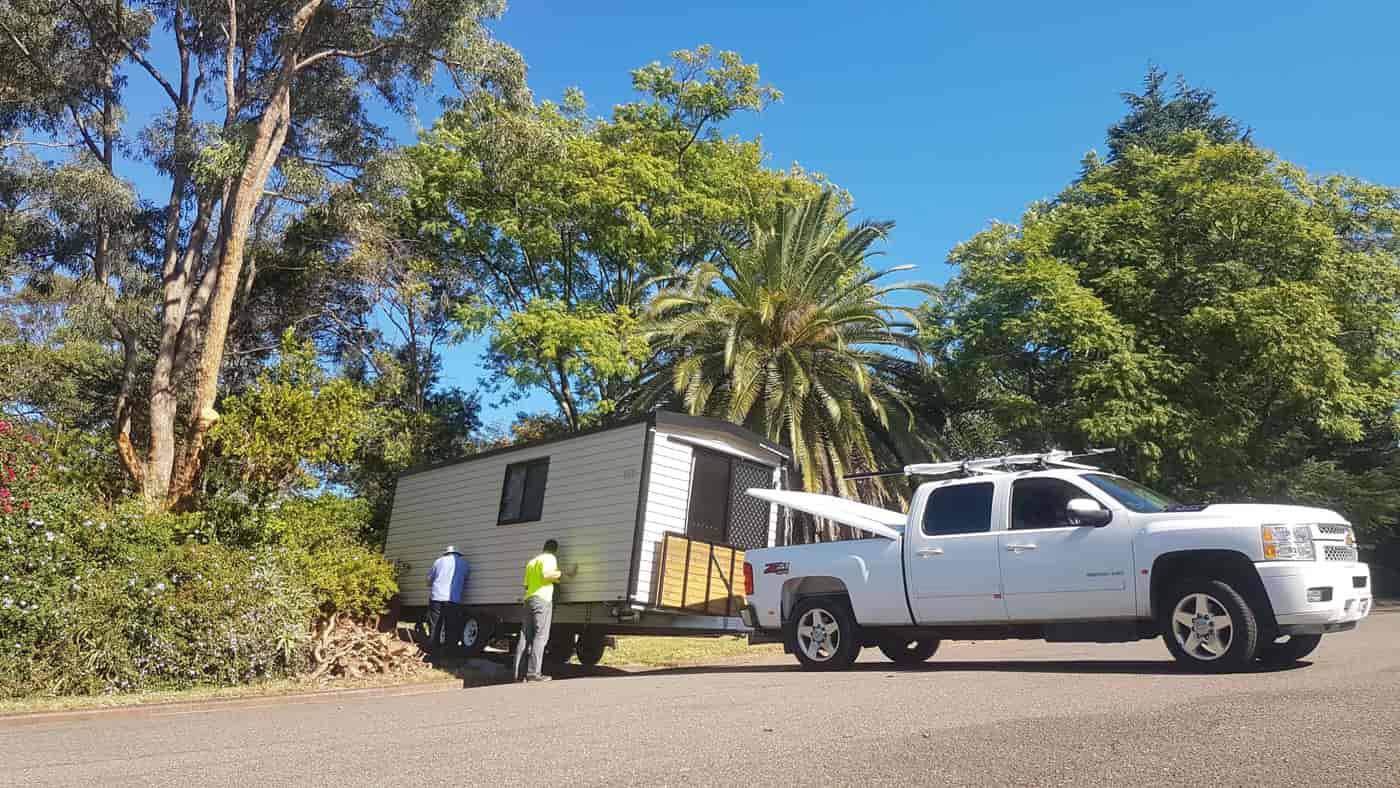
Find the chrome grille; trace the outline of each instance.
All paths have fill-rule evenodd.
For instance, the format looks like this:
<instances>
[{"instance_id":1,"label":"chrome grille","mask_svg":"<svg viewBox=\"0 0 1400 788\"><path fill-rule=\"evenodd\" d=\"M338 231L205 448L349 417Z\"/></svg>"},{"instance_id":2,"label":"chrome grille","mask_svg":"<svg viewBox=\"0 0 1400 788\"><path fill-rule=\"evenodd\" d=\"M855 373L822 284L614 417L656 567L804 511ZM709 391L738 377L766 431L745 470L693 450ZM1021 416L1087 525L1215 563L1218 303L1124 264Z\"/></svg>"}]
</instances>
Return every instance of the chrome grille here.
<instances>
[{"instance_id":1,"label":"chrome grille","mask_svg":"<svg viewBox=\"0 0 1400 788\"><path fill-rule=\"evenodd\" d=\"M1323 546L1324 560L1331 561L1338 561L1353 562L1357 561L1359 556L1358 551L1354 548L1341 545L1327 544Z\"/></svg>"},{"instance_id":2,"label":"chrome grille","mask_svg":"<svg viewBox=\"0 0 1400 788\"><path fill-rule=\"evenodd\" d=\"M1345 536L1352 530L1346 526L1326 524L1318 524L1317 527L1319 533L1323 535L1336 536Z\"/></svg>"}]
</instances>

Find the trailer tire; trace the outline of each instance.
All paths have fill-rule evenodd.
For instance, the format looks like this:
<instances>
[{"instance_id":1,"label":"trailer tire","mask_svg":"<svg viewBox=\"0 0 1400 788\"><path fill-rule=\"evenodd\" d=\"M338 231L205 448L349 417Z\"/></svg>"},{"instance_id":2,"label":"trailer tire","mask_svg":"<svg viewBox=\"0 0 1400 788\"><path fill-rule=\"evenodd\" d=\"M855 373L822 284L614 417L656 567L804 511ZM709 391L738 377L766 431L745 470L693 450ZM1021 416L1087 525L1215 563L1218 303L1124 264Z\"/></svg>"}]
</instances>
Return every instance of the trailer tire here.
<instances>
[{"instance_id":1,"label":"trailer tire","mask_svg":"<svg viewBox=\"0 0 1400 788\"><path fill-rule=\"evenodd\" d=\"M880 651L895 664L903 666L912 666L921 664L931 658L940 646L941 640L935 638L913 639L902 636L886 636L878 641L877 645Z\"/></svg>"},{"instance_id":2,"label":"trailer tire","mask_svg":"<svg viewBox=\"0 0 1400 788\"><path fill-rule=\"evenodd\" d=\"M587 631L579 635L575 650L576 654L581 664L588 667L596 666L604 656L607 645L608 639L604 634Z\"/></svg>"},{"instance_id":3,"label":"trailer tire","mask_svg":"<svg viewBox=\"0 0 1400 788\"><path fill-rule=\"evenodd\" d=\"M543 657L543 663L555 667L566 664L574 653L577 633L573 628L551 628L550 634Z\"/></svg>"},{"instance_id":4,"label":"trailer tire","mask_svg":"<svg viewBox=\"0 0 1400 788\"><path fill-rule=\"evenodd\" d=\"M838 597L808 597L799 601L785 627L786 644L805 670L839 670L849 668L856 660L862 647L862 636L848 601Z\"/></svg>"},{"instance_id":5,"label":"trailer tire","mask_svg":"<svg viewBox=\"0 0 1400 788\"><path fill-rule=\"evenodd\" d=\"M474 610L469 609L462 612L461 619L462 626L461 641L464 656L468 658L474 658L479 656L483 653L494 634L496 627L496 622L493 617L486 615Z\"/></svg>"}]
</instances>

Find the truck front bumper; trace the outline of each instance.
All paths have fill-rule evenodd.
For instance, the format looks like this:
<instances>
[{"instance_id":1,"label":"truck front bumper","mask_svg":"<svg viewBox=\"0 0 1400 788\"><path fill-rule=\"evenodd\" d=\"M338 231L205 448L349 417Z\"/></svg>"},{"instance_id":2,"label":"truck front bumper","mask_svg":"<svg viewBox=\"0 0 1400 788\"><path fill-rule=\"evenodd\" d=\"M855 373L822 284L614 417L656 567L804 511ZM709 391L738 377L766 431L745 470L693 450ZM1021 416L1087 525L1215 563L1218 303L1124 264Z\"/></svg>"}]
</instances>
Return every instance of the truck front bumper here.
<instances>
[{"instance_id":1,"label":"truck front bumper","mask_svg":"<svg viewBox=\"0 0 1400 788\"><path fill-rule=\"evenodd\" d=\"M1321 634L1352 629L1371 612L1372 594L1369 567L1363 563L1322 561L1318 562L1260 562L1255 564L1270 599L1281 635Z\"/></svg>"}]
</instances>

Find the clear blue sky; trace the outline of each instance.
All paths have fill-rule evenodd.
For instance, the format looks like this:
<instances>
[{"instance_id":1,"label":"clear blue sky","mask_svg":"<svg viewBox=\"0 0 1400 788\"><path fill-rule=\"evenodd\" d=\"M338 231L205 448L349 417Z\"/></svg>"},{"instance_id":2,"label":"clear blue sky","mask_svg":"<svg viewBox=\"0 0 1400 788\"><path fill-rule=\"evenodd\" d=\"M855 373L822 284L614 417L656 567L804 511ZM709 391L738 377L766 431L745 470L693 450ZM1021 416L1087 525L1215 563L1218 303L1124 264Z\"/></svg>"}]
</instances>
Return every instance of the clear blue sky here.
<instances>
[{"instance_id":1,"label":"clear blue sky","mask_svg":"<svg viewBox=\"0 0 1400 788\"><path fill-rule=\"evenodd\" d=\"M582 87L596 115L631 97L628 70L701 42L738 52L786 95L782 102L733 130L761 134L775 167L797 161L850 190L862 215L897 221L888 250L890 262L918 264L922 278L944 281L951 272L944 261L950 248L996 219L1015 222L1028 202L1054 194L1075 175L1080 157L1093 147L1103 151L1104 130L1124 114L1119 92L1138 88L1149 63L1216 91L1221 108L1255 130L1254 140L1315 173L1338 172L1400 186L1400 107L1396 79L1400 72L1400 2L1215 2L1139 3L1078 4L1023 2L859 4L818 0L802 3L675 3L671 2L516 3L496 26L499 37L524 54L536 98L557 98L570 84ZM464 346L448 357L448 380L468 387L474 379L478 349Z\"/></svg>"},{"instance_id":2,"label":"clear blue sky","mask_svg":"<svg viewBox=\"0 0 1400 788\"><path fill-rule=\"evenodd\" d=\"M1400 3L1384 0L1344 2L1178 2L1170 11L1150 2L1079 4L1024 2L855 4L847 2L761 3L583 2L517 2L493 28L529 63L529 80L537 99L558 98L568 85L583 88L594 114L606 115L616 103L633 99L628 71L678 49L709 43L760 65L762 78L785 93L782 103L731 126L730 131L761 135L775 168L797 161L851 191L861 215L898 222L887 249L890 263L916 263L920 278L944 281L951 272L944 262L949 248L996 220L1016 222L1028 202L1055 194L1074 176L1083 153L1103 146L1104 129L1124 114L1119 92L1138 88L1149 63L1216 91L1222 109L1255 130L1254 140L1317 174L1338 172L1400 186L1400 110L1395 79L1400 72ZM471 389L477 385L480 346L466 345L448 352L445 382ZM417 124L429 127L438 113L434 101L423 99ZM412 142L414 122L385 120L405 142ZM487 410L490 422L508 421L518 407ZM530 410L550 407L546 398L535 396L522 405ZM133 74L133 88L143 92L142 75Z\"/></svg>"}]
</instances>

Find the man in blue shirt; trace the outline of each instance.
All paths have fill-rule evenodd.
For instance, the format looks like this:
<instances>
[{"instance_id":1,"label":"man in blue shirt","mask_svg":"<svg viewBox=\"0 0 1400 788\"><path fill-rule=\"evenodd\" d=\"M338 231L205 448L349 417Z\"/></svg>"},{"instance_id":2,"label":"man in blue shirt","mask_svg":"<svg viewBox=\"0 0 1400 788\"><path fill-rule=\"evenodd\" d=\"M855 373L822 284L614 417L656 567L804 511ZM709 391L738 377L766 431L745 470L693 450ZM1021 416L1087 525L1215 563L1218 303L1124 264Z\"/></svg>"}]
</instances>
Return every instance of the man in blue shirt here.
<instances>
[{"instance_id":1,"label":"man in blue shirt","mask_svg":"<svg viewBox=\"0 0 1400 788\"><path fill-rule=\"evenodd\" d=\"M430 588L429 607L430 634L426 649L430 655L435 654L441 647L454 644L461 633L461 605L466 581L470 571L470 565L454 546L448 546L442 555L434 562L427 575Z\"/></svg>"}]
</instances>

